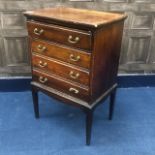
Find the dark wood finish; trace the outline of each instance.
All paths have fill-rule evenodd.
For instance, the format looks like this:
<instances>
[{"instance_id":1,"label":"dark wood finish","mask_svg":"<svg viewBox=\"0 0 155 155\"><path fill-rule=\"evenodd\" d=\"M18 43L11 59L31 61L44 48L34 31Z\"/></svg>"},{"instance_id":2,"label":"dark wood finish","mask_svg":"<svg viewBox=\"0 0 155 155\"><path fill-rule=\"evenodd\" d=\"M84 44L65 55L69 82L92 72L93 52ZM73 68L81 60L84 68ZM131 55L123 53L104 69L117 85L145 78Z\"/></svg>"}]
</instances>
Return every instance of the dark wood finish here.
<instances>
[{"instance_id":1,"label":"dark wood finish","mask_svg":"<svg viewBox=\"0 0 155 155\"><path fill-rule=\"evenodd\" d=\"M116 77L117 77L117 73L119 61L120 52L121 44L123 29L123 21L122 21L108 25L105 27L96 31L95 35L94 36L94 46L93 50L96 52L93 52L92 69L91 84L91 88L92 100L96 99L96 97L100 96L100 95L114 84L117 82Z\"/></svg>"},{"instance_id":2,"label":"dark wood finish","mask_svg":"<svg viewBox=\"0 0 155 155\"><path fill-rule=\"evenodd\" d=\"M57 61L56 60L41 56L34 54L33 53L32 59L33 67L41 69L44 71L48 71L50 73L55 74L59 76L61 76L65 78L73 81L78 82L85 85L89 86L89 72L87 70L83 70L77 67L72 66L63 62Z\"/></svg>"},{"instance_id":3,"label":"dark wood finish","mask_svg":"<svg viewBox=\"0 0 155 155\"><path fill-rule=\"evenodd\" d=\"M111 93L110 98L109 111L109 120L112 120L114 108L115 99L116 93L116 89L114 89Z\"/></svg>"},{"instance_id":4,"label":"dark wood finish","mask_svg":"<svg viewBox=\"0 0 155 155\"><path fill-rule=\"evenodd\" d=\"M121 20L125 20L123 19L126 18L126 15L122 14L112 13L102 12L90 10L82 9L68 8L63 7L59 7L55 8L50 8L40 9L33 11L29 11L25 12L25 15L30 19L34 19L36 20L41 19L55 23L68 25L67 24L73 25L77 25L81 27L95 28L95 29L111 23L116 22Z\"/></svg>"},{"instance_id":5,"label":"dark wood finish","mask_svg":"<svg viewBox=\"0 0 155 155\"><path fill-rule=\"evenodd\" d=\"M89 102L89 88L85 86L85 87L82 85L74 83L70 81L70 82L66 80L63 78L50 74L47 73L42 71L42 70L33 69L33 80L43 84L59 90L71 95L79 98Z\"/></svg>"},{"instance_id":6,"label":"dark wood finish","mask_svg":"<svg viewBox=\"0 0 155 155\"><path fill-rule=\"evenodd\" d=\"M85 111L86 115L86 145L90 145L91 138L91 134L93 119L93 110L86 109Z\"/></svg>"},{"instance_id":7,"label":"dark wood finish","mask_svg":"<svg viewBox=\"0 0 155 155\"><path fill-rule=\"evenodd\" d=\"M38 97L38 91L34 88L36 87L32 86L32 93L33 101L34 109L35 117L38 118L39 118L39 110Z\"/></svg>"},{"instance_id":8,"label":"dark wood finish","mask_svg":"<svg viewBox=\"0 0 155 155\"><path fill-rule=\"evenodd\" d=\"M77 66L79 66L88 69L90 68L91 56L91 54L89 53L84 52L80 50L75 49L67 47L65 47L62 45L51 43L39 40L33 40L31 45L32 51L33 52L50 57L56 59L73 64ZM45 47L46 49L44 51L38 50L38 46ZM80 59L77 59L78 58Z\"/></svg>"},{"instance_id":9,"label":"dark wood finish","mask_svg":"<svg viewBox=\"0 0 155 155\"><path fill-rule=\"evenodd\" d=\"M93 116L93 112L98 105L110 95L109 119L112 119L114 107L115 92L117 84L117 79L116 81L119 59L123 29L124 19L127 17L123 14L117 14L85 10L69 8L59 8L42 9L36 11L26 12L25 15L27 16L28 20L27 24L31 47L30 53L32 54L32 85L37 91L41 91L65 103L74 105L84 110L86 114L86 144L89 145L91 138L91 132ZM33 93L34 101L36 104L36 93ZM74 59L71 62L70 58ZM33 107L36 109L37 105Z\"/></svg>"},{"instance_id":10,"label":"dark wood finish","mask_svg":"<svg viewBox=\"0 0 155 155\"><path fill-rule=\"evenodd\" d=\"M62 43L69 46L79 48L86 50L91 50L91 34L90 32L75 30L77 29L71 29L62 27L55 25L49 25L37 22L27 22L28 31L30 36L34 38L41 39L46 39L44 40L52 41L58 43ZM77 40L76 42L76 38L80 38ZM37 31L36 33L34 32L35 30ZM71 36L72 38L69 37Z\"/></svg>"},{"instance_id":11,"label":"dark wood finish","mask_svg":"<svg viewBox=\"0 0 155 155\"><path fill-rule=\"evenodd\" d=\"M39 91L41 91L49 96L51 96L56 99L62 102L59 103L66 103L64 104L72 105L76 107L81 109L82 107L82 109L86 107L89 107L87 108L91 109L90 105L86 102L80 99L70 95L58 90L59 89L55 89L45 85L46 84L39 83L35 81L32 81L31 84L33 86ZM77 104L78 103L80 104Z\"/></svg>"}]
</instances>

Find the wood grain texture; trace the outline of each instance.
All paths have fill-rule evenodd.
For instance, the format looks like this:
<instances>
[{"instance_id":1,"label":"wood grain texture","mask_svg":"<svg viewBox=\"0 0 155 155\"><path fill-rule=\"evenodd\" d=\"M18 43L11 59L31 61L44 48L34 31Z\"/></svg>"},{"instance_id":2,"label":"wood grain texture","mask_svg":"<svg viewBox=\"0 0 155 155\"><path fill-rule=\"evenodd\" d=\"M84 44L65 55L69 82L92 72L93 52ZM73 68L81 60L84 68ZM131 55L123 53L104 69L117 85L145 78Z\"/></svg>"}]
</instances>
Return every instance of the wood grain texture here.
<instances>
[{"instance_id":1,"label":"wood grain texture","mask_svg":"<svg viewBox=\"0 0 155 155\"><path fill-rule=\"evenodd\" d=\"M25 12L25 14L28 18L30 16L34 18L37 17L48 19L56 22L59 23L59 21L64 22L77 24L90 26L95 27L97 27L108 24L112 22L118 21L123 19L126 18L126 15L113 13L102 12L90 10L79 9L64 7L58 7L56 8L50 8L42 9L34 11L31 11Z\"/></svg>"},{"instance_id":2,"label":"wood grain texture","mask_svg":"<svg viewBox=\"0 0 155 155\"><path fill-rule=\"evenodd\" d=\"M87 102L89 102L89 88L87 87L83 87L82 85L78 85L75 83L64 80L64 79L57 76L55 76L51 74L49 74L40 70L34 69L33 70L33 81L35 81L42 84L39 79L40 77L47 78L47 82L43 83L45 85L58 90L65 93L69 94L69 95L77 97ZM72 90L74 89L78 91L78 93L75 93L75 91L70 91L70 88L74 88Z\"/></svg>"},{"instance_id":3,"label":"wood grain texture","mask_svg":"<svg viewBox=\"0 0 155 155\"><path fill-rule=\"evenodd\" d=\"M100 103L101 105L101 101L105 100L111 93L112 91L116 89L117 85L114 85L110 88L96 100L91 104L87 104L89 103L80 99L67 94L57 90L58 89L54 89L43 84L36 82L32 81L34 82L31 82L32 87L38 91L42 91L43 92L49 96L51 97L52 94L52 97L60 101L60 103L70 104L76 107L80 108L84 109L82 108L87 108L91 109L96 108Z\"/></svg>"},{"instance_id":4,"label":"wood grain texture","mask_svg":"<svg viewBox=\"0 0 155 155\"><path fill-rule=\"evenodd\" d=\"M34 68L38 68L44 71L48 72L52 74L59 75L57 76L63 77L72 81L74 81L84 85L89 86L89 71L80 69L80 68L72 66L66 63L58 61L58 60L53 59L39 55L33 54L32 57L32 63Z\"/></svg>"},{"instance_id":5,"label":"wood grain texture","mask_svg":"<svg viewBox=\"0 0 155 155\"><path fill-rule=\"evenodd\" d=\"M58 25L45 24L38 22L29 22L28 20L27 24L28 30L29 35L33 38L42 39L49 41L52 41L58 43L62 43L69 46L82 49L89 51L91 50L91 34L90 32L82 31L77 30L68 28L66 27L56 26ZM42 30L43 30L43 33L39 35L36 35L34 32L35 29ZM69 40L69 38L71 35L72 39L70 39L73 43L72 44ZM76 42L75 38L79 38L80 39Z\"/></svg>"},{"instance_id":6,"label":"wood grain texture","mask_svg":"<svg viewBox=\"0 0 155 155\"><path fill-rule=\"evenodd\" d=\"M93 116L93 112L102 99L104 99L110 95L111 95L110 109L109 112L110 120L113 114L114 96L114 90L116 89L117 83L116 79L119 61L120 52L123 29L124 23L126 16L120 14L118 19L118 14L113 14L113 19L110 13L102 13L94 11L72 9L68 8L55 8L44 11L45 10L34 11L34 14L31 15L25 14L30 17L27 22L29 35L31 39L30 46L31 47L30 52L32 56L32 88L35 113L36 117L39 114L37 108L38 102L35 98L35 93L33 92L41 91L46 93L52 97L54 97L61 101L67 102L79 107L85 112L86 116L86 144L90 146L91 135L91 131ZM89 51L91 55L91 58L89 64L89 69L84 68L56 59L55 59L43 54L54 47L53 44L46 44L46 42L52 42L61 48L64 45L74 49L81 49L80 53L84 54ZM91 17L92 18L91 22L93 23L95 28L93 29L90 28L90 22L88 25L88 20L85 20L84 29L87 29L84 34L83 28L81 26L75 31L70 23L72 18L78 22L73 22L76 28L79 26L79 21L83 23L85 18L86 19ZM76 51L72 51L72 56L69 58L77 62L80 60L80 56L75 58ZM45 44L39 45L34 48L34 39L43 41ZM67 17L68 23L62 27L61 22L64 22L64 19L60 19L59 16L64 18L66 13L68 18ZM38 16L39 20L35 18L35 13L41 14ZM54 24L56 25L51 25L49 21L53 22L51 21L58 22ZM66 42L66 36L70 36L68 38L68 45ZM50 18L53 14L58 18ZM101 25L100 21L101 15L103 20ZM66 48L63 53L67 52ZM31 23L30 20L35 20ZM53 10L56 10L55 14ZM70 15L71 12L74 15ZM81 43L80 40L84 40ZM47 20L42 20L46 18ZM50 52L55 52L51 50Z\"/></svg>"},{"instance_id":7,"label":"wood grain texture","mask_svg":"<svg viewBox=\"0 0 155 155\"><path fill-rule=\"evenodd\" d=\"M114 23L96 31L96 32L94 36L94 47L93 51L95 51L93 54L92 69L92 73L91 71L92 76L91 83L91 88L92 100L99 96L110 87L116 83L117 83L117 75L119 60L121 44L123 29L123 23L122 21L120 22Z\"/></svg>"},{"instance_id":8,"label":"wood grain texture","mask_svg":"<svg viewBox=\"0 0 155 155\"><path fill-rule=\"evenodd\" d=\"M46 42L41 40L35 39L33 39L31 46L32 52L43 55L56 59L72 64L74 64L74 65L88 69L90 68L91 54L86 52L80 51L82 50L75 49L65 46L59 44L55 44L50 42ZM38 49L39 44L42 47L46 47L46 50L42 52L39 50ZM79 57L79 60L76 59Z\"/></svg>"},{"instance_id":9,"label":"wood grain texture","mask_svg":"<svg viewBox=\"0 0 155 155\"><path fill-rule=\"evenodd\" d=\"M39 82L44 84L49 87L53 88L66 93L70 93L70 94L86 101L90 106L98 98L103 94L111 87L117 83L116 79L118 67L119 59L123 29L123 24L126 16L121 16L124 17L116 21L113 18L113 22L109 22L109 25L104 25L93 30L81 31L81 27L75 31L75 30L69 27L70 25L66 24L65 26L59 26L59 22L55 25L47 23L38 22L32 21L31 23L28 19L27 26L28 24L28 30L31 42L30 43L30 52L32 55L32 69L33 81ZM89 69L79 67L77 64L72 65L64 60L63 62L58 59L61 58L69 52L72 52L72 56L73 55L77 54L76 51L80 51L84 56L88 58L85 54L88 52L82 50L84 46L89 47L90 43L93 49L89 51L91 58L88 63ZM81 38L88 38L89 42L85 40L79 46L70 46L70 44L66 44L66 40L62 37L71 32L81 35ZM55 49L58 52L62 52L60 56L55 56ZM36 27L38 28L37 32L33 32ZM106 18L107 14L103 13L102 15ZM82 90L85 88L87 91ZM40 21L43 19L40 17ZM50 57L54 55L54 58ZM84 61L89 59L83 59ZM76 27L78 24L75 23ZM96 20L99 18L97 16ZM83 63L86 64L86 62Z\"/></svg>"}]
</instances>

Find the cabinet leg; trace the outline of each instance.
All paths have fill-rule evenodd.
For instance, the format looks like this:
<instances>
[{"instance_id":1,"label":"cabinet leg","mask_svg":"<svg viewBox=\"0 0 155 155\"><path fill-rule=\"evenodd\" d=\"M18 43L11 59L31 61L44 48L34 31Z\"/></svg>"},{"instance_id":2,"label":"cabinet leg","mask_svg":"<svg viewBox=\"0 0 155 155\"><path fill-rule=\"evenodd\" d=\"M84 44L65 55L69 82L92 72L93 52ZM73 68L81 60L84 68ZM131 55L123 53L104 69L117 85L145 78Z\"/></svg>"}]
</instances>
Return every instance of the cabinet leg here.
<instances>
[{"instance_id":1,"label":"cabinet leg","mask_svg":"<svg viewBox=\"0 0 155 155\"><path fill-rule=\"evenodd\" d=\"M109 120L112 120L113 116L114 108L115 100L116 92L116 88L115 91L114 89L110 95L110 99L109 110Z\"/></svg>"},{"instance_id":2,"label":"cabinet leg","mask_svg":"<svg viewBox=\"0 0 155 155\"><path fill-rule=\"evenodd\" d=\"M91 132L92 128L93 116L93 110L86 110L86 145L90 145L91 139Z\"/></svg>"},{"instance_id":3,"label":"cabinet leg","mask_svg":"<svg viewBox=\"0 0 155 155\"><path fill-rule=\"evenodd\" d=\"M39 118L39 110L38 97L38 91L33 88L32 89L33 105L34 107L35 118Z\"/></svg>"}]
</instances>

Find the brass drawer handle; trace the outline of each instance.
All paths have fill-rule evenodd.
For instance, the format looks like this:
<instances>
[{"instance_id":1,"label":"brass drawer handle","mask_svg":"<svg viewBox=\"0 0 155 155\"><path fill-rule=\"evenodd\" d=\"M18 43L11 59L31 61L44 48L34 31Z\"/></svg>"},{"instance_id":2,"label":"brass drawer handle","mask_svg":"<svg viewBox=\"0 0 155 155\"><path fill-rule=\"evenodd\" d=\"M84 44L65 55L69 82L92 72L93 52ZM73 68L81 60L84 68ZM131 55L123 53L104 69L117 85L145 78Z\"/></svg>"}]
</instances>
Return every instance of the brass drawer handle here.
<instances>
[{"instance_id":1,"label":"brass drawer handle","mask_svg":"<svg viewBox=\"0 0 155 155\"><path fill-rule=\"evenodd\" d=\"M47 63L45 62L39 61L38 65L43 68L47 66Z\"/></svg>"},{"instance_id":2,"label":"brass drawer handle","mask_svg":"<svg viewBox=\"0 0 155 155\"><path fill-rule=\"evenodd\" d=\"M47 48L46 47L39 44L37 47L38 52L44 52Z\"/></svg>"},{"instance_id":3,"label":"brass drawer handle","mask_svg":"<svg viewBox=\"0 0 155 155\"><path fill-rule=\"evenodd\" d=\"M47 82L49 80L47 78L40 76L39 79L40 82L43 83Z\"/></svg>"},{"instance_id":4,"label":"brass drawer handle","mask_svg":"<svg viewBox=\"0 0 155 155\"><path fill-rule=\"evenodd\" d=\"M70 54L70 60L76 62L80 60L80 56L76 56L76 57L72 54Z\"/></svg>"},{"instance_id":5,"label":"brass drawer handle","mask_svg":"<svg viewBox=\"0 0 155 155\"><path fill-rule=\"evenodd\" d=\"M68 40L69 43L74 44L78 42L79 42L80 38L79 37L75 37L74 40L72 35L69 35Z\"/></svg>"},{"instance_id":6,"label":"brass drawer handle","mask_svg":"<svg viewBox=\"0 0 155 155\"><path fill-rule=\"evenodd\" d=\"M71 92L74 92L76 94L80 93L78 92L80 91L76 89L71 87L72 88L69 88L70 93Z\"/></svg>"},{"instance_id":7,"label":"brass drawer handle","mask_svg":"<svg viewBox=\"0 0 155 155\"><path fill-rule=\"evenodd\" d=\"M79 73L75 73L72 71L71 70L69 74L72 79L76 79L81 75Z\"/></svg>"},{"instance_id":8,"label":"brass drawer handle","mask_svg":"<svg viewBox=\"0 0 155 155\"><path fill-rule=\"evenodd\" d=\"M34 32L34 34L38 35L38 36L42 34L44 31L45 30L41 29L40 30L37 28L35 28L33 32Z\"/></svg>"}]
</instances>

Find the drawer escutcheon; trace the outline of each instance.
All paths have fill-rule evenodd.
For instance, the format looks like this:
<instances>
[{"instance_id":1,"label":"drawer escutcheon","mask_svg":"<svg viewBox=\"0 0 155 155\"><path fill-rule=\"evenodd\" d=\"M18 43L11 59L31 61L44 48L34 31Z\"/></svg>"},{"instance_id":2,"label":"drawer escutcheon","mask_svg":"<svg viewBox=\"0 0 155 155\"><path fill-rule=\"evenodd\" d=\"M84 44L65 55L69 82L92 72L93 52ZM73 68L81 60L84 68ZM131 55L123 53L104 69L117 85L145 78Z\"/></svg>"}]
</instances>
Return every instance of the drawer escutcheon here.
<instances>
[{"instance_id":1,"label":"drawer escutcheon","mask_svg":"<svg viewBox=\"0 0 155 155\"><path fill-rule=\"evenodd\" d=\"M47 66L48 65L47 62L45 62L39 61L38 65L43 68Z\"/></svg>"},{"instance_id":2,"label":"drawer escutcheon","mask_svg":"<svg viewBox=\"0 0 155 155\"><path fill-rule=\"evenodd\" d=\"M45 31L42 29L39 30L38 28L34 28L34 32L33 30L34 34L41 36L40 35Z\"/></svg>"},{"instance_id":3,"label":"drawer escutcheon","mask_svg":"<svg viewBox=\"0 0 155 155\"><path fill-rule=\"evenodd\" d=\"M41 76L40 75L39 80L41 83L46 83L48 80L46 77Z\"/></svg>"},{"instance_id":4,"label":"drawer escutcheon","mask_svg":"<svg viewBox=\"0 0 155 155\"><path fill-rule=\"evenodd\" d=\"M70 60L76 62L80 60L80 56L76 56L76 57L72 54L70 54Z\"/></svg>"},{"instance_id":5,"label":"drawer escutcheon","mask_svg":"<svg viewBox=\"0 0 155 155\"><path fill-rule=\"evenodd\" d=\"M79 73L75 73L72 71L71 70L69 74L72 79L79 79L77 78L81 75Z\"/></svg>"},{"instance_id":6,"label":"drawer escutcheon","mask_svg":"<svg viewBox=\"0 0 155 155\"><path fill-rule=\"evenodd\" d=\"M70 93L71 92L74 92L76 94L80 93L78 92L80 91L76 89L71 87L72 88L69 88Z\"/></svg>"},{"instance_id":7,"label":"drawer escutcheon","mask_svg":"<svg viewBox=\"0 0 155 155\"><path fill-rule=\"evenodd\" d=\"M69 43L74 44L78 43L80 40L80 38L79 37L75 37L74 40L72 35L69 35L68 40Z\"/></svg>"},{"instance_id":8,"label":"drawer escutcheon","mask_svg":"<svg viewBox=\"0 0 155 155\"><path fill-rule=\"evenodd\" d=\"M44 52L47 48L46 47L39 44L37 47L38 52Z\"/></svg>"}]
</instances>

